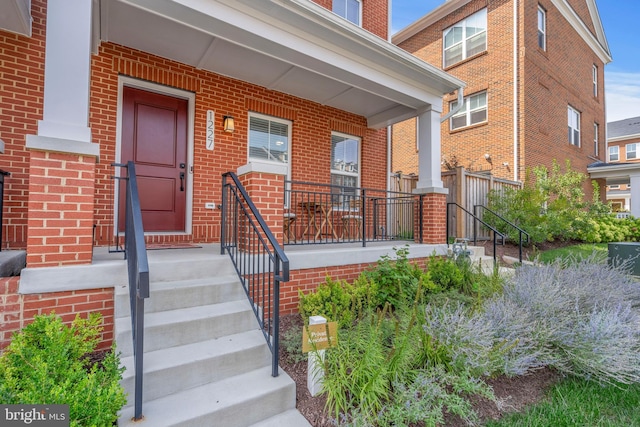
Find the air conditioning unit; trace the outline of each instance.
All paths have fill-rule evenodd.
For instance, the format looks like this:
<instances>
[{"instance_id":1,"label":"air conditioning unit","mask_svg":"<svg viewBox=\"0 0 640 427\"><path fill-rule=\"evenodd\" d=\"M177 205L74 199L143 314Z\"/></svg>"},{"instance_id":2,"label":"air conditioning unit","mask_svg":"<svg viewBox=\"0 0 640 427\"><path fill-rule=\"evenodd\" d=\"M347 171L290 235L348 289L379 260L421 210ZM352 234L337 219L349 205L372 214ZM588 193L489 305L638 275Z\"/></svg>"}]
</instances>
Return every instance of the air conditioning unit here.
<instances>
[{"instance_id":1,"label":"air conditioning unit","mask_svg":"<svg viewBox=\"0 0 640 427\"><path fill-rule=\"evenodd\" d=\"M623 265L629 269L630 274L636 276L640 276L640 242L616 242L608 244L608 259L609 265L616 266Z\"/></svg>"}]
</instances>

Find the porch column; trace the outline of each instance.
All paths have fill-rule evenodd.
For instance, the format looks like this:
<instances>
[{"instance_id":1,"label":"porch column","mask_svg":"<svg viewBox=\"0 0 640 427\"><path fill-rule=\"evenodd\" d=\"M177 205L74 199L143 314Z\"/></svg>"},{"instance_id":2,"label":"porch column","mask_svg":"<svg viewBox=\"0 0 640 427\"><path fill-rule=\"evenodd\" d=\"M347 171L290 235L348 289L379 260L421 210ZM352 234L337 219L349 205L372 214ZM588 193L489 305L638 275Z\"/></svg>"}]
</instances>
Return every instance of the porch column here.
<instances>
[{"instance_id":1,"label":"porch column","mask_svg":"<svg viewBox=\"0 0 640 427\"><path fill-rule=\"evenodd\" d=\"M238 177L251 199L275 237L281 246L284 244L284 235L283 231L284 217L284 182L287 175L287 166L256 162L251 162L248 164L240 167L237 172Z\"/></svg>"},{"instance_id":2,"label":"porch column","mask_svg":"<svg viewBox=\"0 0 640 427\"><path fill-rule=\"evenodd\" d=\"M640 173L635 175L630 175L630 186L631 184L630 193L630 214L637 218L640 218Z\"/></svg>"},{"instance_id":3,"label":"porch column","mask_svg":"<svg viewBox=\"0 0 640 427\"><path fill-rule=\"evenodd\" d=\"M99 155L99 145L91 142L91 132L88 121L89 113L89 101L92 7L93 2L84 0L49 0L47 6L43 119L38 122L38 135L27 135L26 147L30 152L27 257L27 266L32 267L90 263L92 258L95 178L95 164Z\"/></svg>"},{"instance_id":4,"label":"porch column","mask_svg":"<svg viewBox=\"0 0 640 427\"><path fill-rule=\"evenodd\" d=\"M419 179L414 193L423 194L422 217L423 222L422 243L431 244L446 243L446 197L448 190L444 188L441 176L441 129L440 120L441 114L440 107L434 105L429 109L418 116L418 129L417 134L419 150L418 158L419 162Z\"/></svg>"}]
</instances>

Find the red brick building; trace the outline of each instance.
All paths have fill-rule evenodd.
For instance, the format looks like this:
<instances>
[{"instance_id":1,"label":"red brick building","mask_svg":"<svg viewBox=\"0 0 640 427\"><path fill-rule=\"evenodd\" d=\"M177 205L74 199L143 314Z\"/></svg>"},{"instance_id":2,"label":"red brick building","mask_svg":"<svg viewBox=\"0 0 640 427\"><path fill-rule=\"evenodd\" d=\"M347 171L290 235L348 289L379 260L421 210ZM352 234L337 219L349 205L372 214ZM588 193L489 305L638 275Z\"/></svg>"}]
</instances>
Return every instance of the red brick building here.
<instances>
[{"instance_id":1,"label":"red brick building","mask_svg":"<svg viewBox=\"0 0 640 427\"><path fill-rule=\"evenodd\" d=\"M389 177L387 126L413 117L422 123L419 144L424 154L419 191L426 196L424 243L444 243L444 192L439 173L442 96L463 86L463 82L388 42L389 1L288 0L280 1L231 0L204 1L80 0L8 0L0 14L0 136L5 151L0 155L0 169L12 174L5 178L2 249L27 249L24 276L1 279L0 344L34 315L54 309L68 320L76 314L102 310L107 324L112 320L114 283L104 283L104 277L95 277L78 284L28 280L34 270L91 264L94 246L105 246L114 236L114 217L118 209L111 176L122 173L110 165L133 160L137 163L147 242L219 243L220 237L221 174L236 171L253 197L266 205L282 199L285 179L328 184L343 172L332 167L336 140L347 141L355 149L349 172L353 186L386 189ZM283 203L263 213L276 236L283 241ZM297 287L307 275L291 283L289 307L296 307ZM363 262L356 267L339 269L353 276ZM323 279L327 270L323 268L312 277Z\"/></svg>"},{"instance_id":2,"label":"red brick building","mask_svg":"<svg viewBox=\"0 0 640 427\"><path fill-rule=\"evenodd\" d=\"M605 123L604 66L612 60L594 0L449 0L393 36L393 43L422 59L439 67L467 83L462 101L458 97L460 92L444 95L444 112L456 111L442 125L442 167L463 166L474 171L487 171L500 178L524 181L527 170L537 165L551 166L554 159L561 164L568 158L574 169L585 172L588 164L605 160ZM416 121L409 120L393 127L393 152L392 169L416 173L417 148L415 142Z\"/></svg>"}]
</instances>

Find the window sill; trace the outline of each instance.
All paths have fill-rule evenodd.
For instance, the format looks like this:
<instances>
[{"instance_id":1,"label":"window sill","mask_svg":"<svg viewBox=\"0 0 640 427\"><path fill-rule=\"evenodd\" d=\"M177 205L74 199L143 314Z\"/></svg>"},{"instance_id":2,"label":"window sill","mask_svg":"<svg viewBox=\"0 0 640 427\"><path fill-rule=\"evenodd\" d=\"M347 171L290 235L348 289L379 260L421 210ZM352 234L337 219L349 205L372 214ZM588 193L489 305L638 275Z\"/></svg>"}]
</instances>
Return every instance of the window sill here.
<instances>
[{"instance_id":1,"label":"window sill","mask_svg":"<svg viewBox=\"0 0 640 427\"><path fill-rule=\"evenodd\" d=\"M484 121L484 122L479 123L459 128L458 128L454 130L449 130L449 134L454 134L469 130L474 129L488 125L488 121Z\"/></svg>"},{"instance_id":2,"label":"window sill","mask_svg":"<svg viewBox=\"0 0 640 427\"><path fill-rule=\"evenodd\" d=\"M460 61L447 67L443 68L444 71L448 71L471 61L472 61L477 58L488 54L487 50L484 51L479 53Z\"/></svg>"}]
</instances>

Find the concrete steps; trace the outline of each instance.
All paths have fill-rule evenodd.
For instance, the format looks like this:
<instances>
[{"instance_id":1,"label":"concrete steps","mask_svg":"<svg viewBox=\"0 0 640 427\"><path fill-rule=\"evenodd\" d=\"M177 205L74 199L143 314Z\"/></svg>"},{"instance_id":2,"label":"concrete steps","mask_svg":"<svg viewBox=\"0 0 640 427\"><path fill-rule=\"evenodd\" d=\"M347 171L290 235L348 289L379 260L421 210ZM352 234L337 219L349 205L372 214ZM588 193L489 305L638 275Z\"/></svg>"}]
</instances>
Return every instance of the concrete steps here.
<instances>
[{"instance_id":1,"label":"concrete steps","mask_svg":"<svg viewBox=\"0 0 640 427\"><path fill-rule=\"evenodd\" d=\"M151 296L145 302L145 341L143 393L143 421L132 422L133 412L134 378L128 288L116 288L114 313L116 342L125 371L121 382L129 396L128 405L121 412L118 426L225 426L234 427L263 426L310 426L295 408L295 384L285 372L281 371L278 377L271 377L271 353L231 263L227 257L220 256L202 260L161 260L155 264L150 262Z\"/></svg>"}]
</instances>

